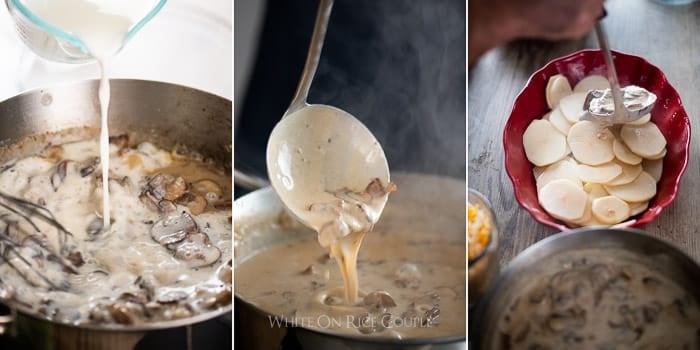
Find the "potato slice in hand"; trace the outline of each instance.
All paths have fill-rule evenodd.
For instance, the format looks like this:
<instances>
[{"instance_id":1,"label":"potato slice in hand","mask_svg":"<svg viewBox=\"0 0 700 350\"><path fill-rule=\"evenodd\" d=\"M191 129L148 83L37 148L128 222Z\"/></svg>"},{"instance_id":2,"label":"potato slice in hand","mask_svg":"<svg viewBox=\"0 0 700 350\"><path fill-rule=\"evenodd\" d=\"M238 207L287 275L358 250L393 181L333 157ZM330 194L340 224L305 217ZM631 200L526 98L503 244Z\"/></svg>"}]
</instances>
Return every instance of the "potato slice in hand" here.
<instances>
[{"instance_id":1,"label":"potato slice in hand","mask_svg":"<svg viewBox=\"0 0 700 350\"><path fill-rule=\"evenodd\" d=\"M657 183L660 181L663 171L663 159L659 159L653 160L645 159L642 163L642 167L644 171L648 173L654 178Z\"/></svg>"},{"instance_id":2,"label":"potato slice in hand","mask_svg":"<svg viewBox=\"0 0 700 350\"><path fill-rule=\"evenodd\" d=\"M630 150L622 141L615 139L613 142L613 152L618 160L622 162L627 164L634 165L639 164L643 159L637 155Z\"/></svg>"},{"instance_id":3,"label":"potato slice in hand","mask_svg":"<svg viewBox=\"0 0 700 350\"><path fill-rule=\"evenodd\" d=\"M592 213L600 222L611 225L619 223L628 218L630 213L630 209L628 203L615 196L607 196L603 197L597 198L592 201Z\"/></svg>"},{"instance_id":4,"label":"potato slice in hand","mask_svg":"<svg viewBox=\"0 0 700 350\"><path fill-rule=\"evenodd\" d=\"M572 94L572 88L568 81L566 77L560 74L558 74L549 78L546 88L545 92L546 102L550 109L553 109L559 105L561 99L566 96Z\"/></svg>"},{"instance_id":5,"label":"potato slice in hand","mask_svg":"<svg viewBox=\"0 0 700 350\"><path fill-rule=\"evenodd\" d=\"M657 156L663 151L666 145L666 141L662 133L654 123L647 123L640 126L628 125L623 125L620 131L620 136L624 143L628 146L631 151L640 156L645 158Z\"/></svg>"},{"instance_id":6,"label":"potato slice in hand","mask_svg":"<svg viewBox=\"0 0 700 350\"><path fill-rule=\"evenodd\" d=\"M564 179L558 179L550 182L541 189L539 193L539 201L542 206L549 214L558 219L566 221L570 221L582 218L585 212L588 197L585 191L570 180Z\"/></svg>"},{"instance_id":7,"label":"potato slice in hand","mask_svg":"<svg viewBox=\"0 0 700 350\"><path fill-rule=\"evenodd\" d=\"M622 167L614 162L610 162L595 166L591 166L584 164L577 165L577 173L579 178L583 181L589 183L607 183L609 182L622 173Z\"/></svg>"},{"instance_id":8,"label":"potato slice in hand","mask_svg":"<svg viewBox=\"0 0 700 350\"><path fill-rule=\"evenodd\" d=\"M613 144L614 136L609 129L597 123L590 121L580 121L572 126L567 137L567 141L575 159L579 162L589 165L599 165L613 160L615 156L613 152Z\"/></svg>"},{"instance_id":9,"label":"potato slice in hand","mask_svg":"<svg viewBox=\"0 0 700 350\"><path fill-rule=\"evenodd\" d=\"M551 164L561 159L567 155L567 146L566 137L554 128L549 121L536 119L532 121L523 134L523 142L524 150L529 161L537 166L542 166Z\"/></svg>"},{"instance_id":10,"label":"potato slice in hand","mask_svg":"<svg viewBox=\"0 0 700 350\"><path fill-rule=\"evenodd\" d=\"M599 75L591 75L584 78L578 82L575 86L573 90L575 92L579 92L586 93L591 90L602 90L610 88L610 84L607 78L603 76Z\"/></svg>"},{"instance_id":11,"label":"potato slice in hand","mask_svg":"<svg viewBox=\"0 0 700 350\"><path fill-rule=\"evenodd\" d=\"M639 175L642 171L641 163L636 165L631 165L616 161L616 163L622 168L622 173L610 181L604 184L614 186L627 184L635 180Z\"/></svg>"},{"instance_id":12,"label":"potato slice in hand","mask_svg":"<svg viewBox=\"0 0 700 350\"><path fill-rule=\"evenodd\" d=\"M553 180L564 179L570 180L578 186L576 187L582 188L583 184L577 173L577 164L575 160L568 157L548 166L536 180L536 184L538 191L544 186Z\"/></svg>"},{"instance_id":13,"label":"potato slice in hand","mask_svg":"<svg viewBox=\"0 0 700 350\"><path fill-rule=\"evenodd\" d=\"M586 96L586 93L574 93L569 95L562 98L559 104L559 107L564 116L569 122L574 123L578 122L580 117L584 112L583 108Z\"/></svg>"},{"instance_id":14,"label":"potato slice in hand","mask_svg":"<svg viewBox=\"0 0 700 350\"><path fill-rule=\"evenodd\" d=\"M568 135L570 129L573 124L571 123L564 117L559 108L556 108L549 113L549 120L555 128L563 134Z\"/></svg>"},{"instance_id":15,"label":"potato slice in hand","mask_svg":"<svg viewBox=\"0 0 700 350\"><path fill-rule=\"evenodd\" d=\"M612 186L606 185L605 188L610 194L628 202L641 202L649 200L656 194L656 181L651 175L643 171L642 171L635 180L627 184L616 186Z\"/></svg>"}]
</instances>

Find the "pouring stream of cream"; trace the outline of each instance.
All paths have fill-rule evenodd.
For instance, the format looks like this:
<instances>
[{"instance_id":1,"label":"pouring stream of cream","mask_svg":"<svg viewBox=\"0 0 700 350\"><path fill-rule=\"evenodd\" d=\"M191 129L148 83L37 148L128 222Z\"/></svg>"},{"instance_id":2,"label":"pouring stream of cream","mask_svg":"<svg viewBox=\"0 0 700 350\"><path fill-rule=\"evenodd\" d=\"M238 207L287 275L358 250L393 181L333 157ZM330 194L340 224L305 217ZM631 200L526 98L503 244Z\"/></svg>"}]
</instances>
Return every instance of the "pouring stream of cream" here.
<instances>
[{"instance_id":1,"label":"pouring stream of cream","mask_svg":"<svg viewBox=\"0 0 700 350\"><path fill-rule=\"evenodd\" d=\"M86 0L54 0L50 1L32 0L27 2L27 6L45 21L67 32L72 33L82 40L98 63L100 68L100 81L98 94L99 98L101 117L100 150L100 161L102 172L102 206L103 228L108 228L111 224L109 194L109 143L108 114L110 99L109 68L109 60L122 46L133 21L128 17L111 13L100 7L97 3Z\"/></svg>"}]
</instances>

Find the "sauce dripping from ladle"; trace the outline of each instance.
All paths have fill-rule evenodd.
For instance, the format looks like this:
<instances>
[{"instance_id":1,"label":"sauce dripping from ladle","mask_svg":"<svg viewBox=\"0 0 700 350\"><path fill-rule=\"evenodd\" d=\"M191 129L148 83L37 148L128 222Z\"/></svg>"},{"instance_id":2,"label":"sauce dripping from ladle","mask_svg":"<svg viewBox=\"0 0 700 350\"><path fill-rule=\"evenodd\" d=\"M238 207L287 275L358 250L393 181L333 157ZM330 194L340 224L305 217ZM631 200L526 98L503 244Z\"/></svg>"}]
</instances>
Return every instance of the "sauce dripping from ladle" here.
<instances>
[{"instance_id":1,"label":"sauce dripping from ladle","mask_svg":"<svg viewBox=\"0 0 700 350\"><path fill-rule=\"evenodd\" d=\"M346 302L353 305L358 299L358 286L356 268L357 254L364 235L369 232L380 216L388 198L388 194L394 187L390 184L388 164L381 145L367 128L357 119L345 111L326 105L309 105L306 101L311 82L316 71L333 2L332 0L321 0L319 6L305 66L299 86L289 108L271 133L267 148L267 167L271 184L287 208L307 226L318 232L321 245L330 249L332 255L338 262L344 279ZM376 196L368 192L372 184L378 185L381 190Z\"/></svg>"}]
</instances>

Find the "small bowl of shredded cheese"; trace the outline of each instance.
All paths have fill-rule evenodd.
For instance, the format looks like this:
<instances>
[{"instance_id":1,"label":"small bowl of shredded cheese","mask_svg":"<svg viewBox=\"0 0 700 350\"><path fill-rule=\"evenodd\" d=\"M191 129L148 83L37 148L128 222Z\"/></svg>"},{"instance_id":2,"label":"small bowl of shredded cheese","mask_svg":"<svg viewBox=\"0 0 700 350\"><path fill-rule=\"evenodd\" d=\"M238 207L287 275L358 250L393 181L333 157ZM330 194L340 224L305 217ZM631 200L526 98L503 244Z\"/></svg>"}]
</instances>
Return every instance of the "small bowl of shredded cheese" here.
<instances>
[{"instance_id":1,"label":"small bowl of shredded cheese","mask_svg":"<svg viewBox=\"0 0 700 350\"><path fill-rule=\"evenodd\" d=\"M483 293L493 279L497 276L498 272L497 245L498 247L498 229L494 213L489 201L480 193L469 188L468 193L468 200L467 217L468 221L467 232L469 299L469 304L473 305Z\"/></svg>"}]
</instances>

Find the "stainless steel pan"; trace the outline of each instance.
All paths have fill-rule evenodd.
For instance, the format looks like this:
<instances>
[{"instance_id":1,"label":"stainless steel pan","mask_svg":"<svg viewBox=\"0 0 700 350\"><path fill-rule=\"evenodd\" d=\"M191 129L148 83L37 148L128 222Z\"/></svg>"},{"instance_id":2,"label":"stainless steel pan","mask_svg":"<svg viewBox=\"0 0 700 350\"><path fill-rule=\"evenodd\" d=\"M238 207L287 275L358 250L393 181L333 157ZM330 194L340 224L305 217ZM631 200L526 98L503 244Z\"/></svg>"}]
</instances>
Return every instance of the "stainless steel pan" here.
<instances>
[{"instance_id":1,"label":"stainless steel pan","mask_svg":"<svg viewBox=\"0 0 700 350\"><path fill-rule=\"evenodd\" d=\"M497 323L513 299L532 281L534 275L540 274L552 265L552 257L583 250L593 249L605 254L606 250L612 248L626 251L633 254L650 269L658 271L688 291L696 300L700 300L700 285L697 281L700 271L700 265L681 250L666 241L637 229L591 228L580 228L569 232L558 234L542 240L529 247L514 258L495 283L491 285L485 297L480 300L476 312L473 333L474 349L492 349L492 341L499 336Z\"/></svg>"},{"instance_id":2,"label":"stainless steel pan","mask_svg":"<svg viewBox=\"0 0 700 350\"><path fill-rule=\"evenodd\" d=\"M127 133L134 142L147 140L161 147L168 148L179 146L213 160L231 170L232 145L231 134L231 101L208 93L177 85L150 81L113 79L111 83L111 102L109 112L109 126L111 135ZM77 83L30 91L0 102L0 162L16 157L30 154L39 150L49 142L56 143L83 139L88 136L98 136L100 121L97 93L98 81L86 81ZM109 325L72 326L55 323L33 315L32 311L8 301L11 312L10 317L0 317L0 321L12 321L11 325L0 325L7 333L20 339L29 339L31 347L41 349L131 349L148 330L178 327L204 321L230 312L232 306L181 320L151 323L132 327Z\"/></svg>"},{"instance_id":3,"label":"stainless steel pan","mask_svg":"<svg viewBox=\"0 0 700 350\"><path fill-rule=\"evenodd\" d=\"M425 232L425 239L440 236L465 247L464 265L466 270L466 186L464 181L435 176L412 174L393 174L392 179L397 185L398 191L392 194L381 218L375 228L375 232L391 228L392 233L401 234L402 227L409 227L418 232ZM277 348L291 336L305 349L429 349L466 349L465 335L443 338L395 340L361 337L342 337L298 327L283 328L271 327L267 316L271 313L259 309L237 295L235 301L237 345L245 349L268 349ZM273 190L268 187L249 194L234 201L234 267L260 251L285 241L308 237L316 234L301 227L295 236L283 235L268 223L279 221L286 211Z\"/></svg>"}]
</instances>

